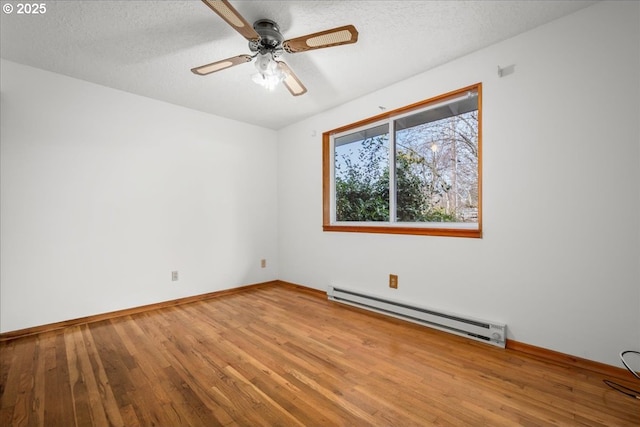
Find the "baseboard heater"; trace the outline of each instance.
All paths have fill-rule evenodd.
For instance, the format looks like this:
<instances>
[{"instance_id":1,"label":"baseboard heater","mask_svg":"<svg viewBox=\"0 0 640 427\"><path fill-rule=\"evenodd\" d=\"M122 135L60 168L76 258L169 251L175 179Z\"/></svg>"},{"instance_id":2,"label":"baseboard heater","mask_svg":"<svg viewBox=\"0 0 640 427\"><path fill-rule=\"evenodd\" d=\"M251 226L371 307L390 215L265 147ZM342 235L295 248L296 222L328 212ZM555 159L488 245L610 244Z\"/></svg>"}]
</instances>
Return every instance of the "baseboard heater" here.
<instances>
[{"instance_id":1,"label":"baseboard heater","mask_svg":"<svg viewBox=\"0 0 640 427\"><path fill-rule=\"evenodd\" d=\"M440 330L504 348L506 341L506 325L474 318L465 317L455 314L449 313L365 294L361 292L330 286L327 292L329 300L365 309Z\"/></svg>"}]
</instances>

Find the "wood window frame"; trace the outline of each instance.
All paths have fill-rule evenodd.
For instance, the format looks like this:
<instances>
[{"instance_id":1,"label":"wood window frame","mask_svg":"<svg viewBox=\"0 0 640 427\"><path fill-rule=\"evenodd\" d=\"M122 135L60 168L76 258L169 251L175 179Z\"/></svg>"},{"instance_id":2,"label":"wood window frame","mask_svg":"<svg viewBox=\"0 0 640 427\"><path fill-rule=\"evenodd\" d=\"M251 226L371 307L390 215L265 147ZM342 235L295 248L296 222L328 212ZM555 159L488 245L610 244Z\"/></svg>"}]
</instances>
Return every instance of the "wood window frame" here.
<instances>
[{"instance_id":1,"label":"wood window frame","mask_svg":"<svg viewBox=\"0 0 640 427\"><path fill-rule=\"evenodd\" d=\"M456 90L368 118L323 133L322 137L323 221L323 232L348 232L394 234L439 236L452 237L481 238L482 234L482 83L477 83L472 85ZM331 151L332 147L331 136L378 122L384 120L389 120L397 116L442 102L459 97L468 91L477 91L478 103L478 227L472 229L422 226L420 227L396 225L331 224L331 164L332 158Z\"/></svg>"}]
</instances>

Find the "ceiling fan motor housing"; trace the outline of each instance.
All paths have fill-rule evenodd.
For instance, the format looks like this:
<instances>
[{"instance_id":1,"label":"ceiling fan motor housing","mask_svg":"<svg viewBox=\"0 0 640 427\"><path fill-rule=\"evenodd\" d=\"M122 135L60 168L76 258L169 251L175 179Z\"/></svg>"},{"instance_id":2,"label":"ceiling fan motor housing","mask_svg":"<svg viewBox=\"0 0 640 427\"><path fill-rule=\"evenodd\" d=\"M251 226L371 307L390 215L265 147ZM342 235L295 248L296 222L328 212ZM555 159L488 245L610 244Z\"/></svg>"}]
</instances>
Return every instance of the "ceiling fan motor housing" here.
<instances>
[{"instance_id":1,"label":"ceiling fan motor housing","mask_svg":"<svg viewBox=\"0 0 640 427\"><path fill-rule=\"evenodd\" d=\"M252 52L259 52L263 54L267 52L273 52L281 49L284 38L281 34L278 26L275 22L267 19L262 19L255 22L253 26L254 30L260 35L260 39L256 42L252 41L249 42L249 47Z\"/></svg>"}]
</instances>

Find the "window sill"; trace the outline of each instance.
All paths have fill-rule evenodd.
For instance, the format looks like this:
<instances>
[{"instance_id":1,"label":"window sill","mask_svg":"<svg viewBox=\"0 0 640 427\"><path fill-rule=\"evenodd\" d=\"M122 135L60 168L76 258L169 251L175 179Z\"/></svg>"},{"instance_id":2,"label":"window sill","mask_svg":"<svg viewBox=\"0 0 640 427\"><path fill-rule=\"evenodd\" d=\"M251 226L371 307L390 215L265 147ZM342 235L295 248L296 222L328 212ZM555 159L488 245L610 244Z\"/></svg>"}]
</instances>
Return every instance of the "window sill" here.
<instances>
[{"instance_id":1,"label":"window sill","mask_svg":"<svg viewBox=\"0 0 640 427\"><path fill-rule=\"evenodd\" d=\"M444 228L409 227L397 226L378 226L344 225L325 225L323 227L323 231L328 232L348 232L367 233L390 234L419 235L454 237L475 238L482 238L482 229Z\"/></svg>"}]
</instances>

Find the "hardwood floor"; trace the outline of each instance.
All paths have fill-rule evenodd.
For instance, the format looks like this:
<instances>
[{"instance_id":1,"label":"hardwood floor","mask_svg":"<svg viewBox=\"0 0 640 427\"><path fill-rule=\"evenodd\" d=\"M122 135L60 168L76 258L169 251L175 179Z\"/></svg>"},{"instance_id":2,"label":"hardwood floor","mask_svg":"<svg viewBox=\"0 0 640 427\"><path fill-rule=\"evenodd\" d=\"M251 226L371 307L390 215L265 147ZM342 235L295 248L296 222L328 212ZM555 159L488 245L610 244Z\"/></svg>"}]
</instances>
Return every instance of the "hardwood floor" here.
<instances>
[{"instance_id":1,"label":"hardwood floor","mask_svg":"<svg viewBox=\"0 0 640 427\"><path fill-rule=\"evenodd\" d=\"M516 351L502 349L329 302L322 295L287 286L271 285L194 303L111 319L8 341L0 344L0 426L211 426L222 425L261 426L394 426L459 425L480 426L523 425L534 426L563 425L640 426L640 401L623 395L603 384L604 376L587 370L540 361ZM629 382L616 381L632 388L639 388L631 376Z\"/></svg>"}]
</instances>

